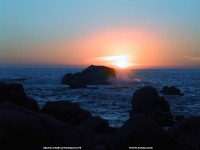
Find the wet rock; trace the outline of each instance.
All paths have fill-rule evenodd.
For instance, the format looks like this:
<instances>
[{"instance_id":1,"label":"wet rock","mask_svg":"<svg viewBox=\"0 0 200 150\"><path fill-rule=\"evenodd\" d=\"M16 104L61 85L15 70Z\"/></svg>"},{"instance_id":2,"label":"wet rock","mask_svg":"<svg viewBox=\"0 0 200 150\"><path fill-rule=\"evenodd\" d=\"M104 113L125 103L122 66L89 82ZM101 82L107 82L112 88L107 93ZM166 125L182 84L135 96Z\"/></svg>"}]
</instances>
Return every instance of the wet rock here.
<instances>
[{"instance_id":1,"label":"wet rock","mask_svg":"<svg viewBox=\"0 0 200 150\"><path fill-rule=\"evenodd\" d=\"M59 121L50 116L44 114L38 113L33 112L27 109L9 102L4 101L0 103L0 149L8 150L13 149L18 149L23 150L27 149L32 150L40 150L44 147L55 147L59 146L63 147L63 146L67 147L72 146L79 147L87 147L88 150L93 149L94 144L94 137L91 131L86 130L82 131L75 128L65 123Z\"/></svg>"},{"instance_id":2,"label":"wet rock","mask_svg":"<svg viewBox=\"0 0 200 150\"><path fill-rule=\"evenodd\" d=\"M72 125L76 125L89 118L92 116L90 112L82 109L77 103L75 103L68 101L56 101L54 102L47 102L44 106L40 111L41 112L52 116L61 121L68 123Z\"/></svg>"},{"instance_id":3,"label":"wet rock","mask_svg":"<svg viewBox=\"0 0 200 150\"><path fill-rule=\"evenodd\" d=\"M96 66L92 65L90 66L84 70L82 72L73 74L69 73L65 75L62 79L62 84L66 84L71 86L68 87L73 88L84 88L88 85L110 84L108 81L108 78L111 77L116 77L115 70L112 68L107 67L103 66Z\"/></svg>"},{"instance_id":4,"label":"wet rock","mask_svg":"<svg viewBox=\"0 0 200 150\"><path fill-rule=\"evenodd\" d=\"M168 102L162 97L160 97L157 91L154 87L147 87L149 86L141 88L134 93L132 97L132 115L137 114L144 114L150 117L158 123L163 126L169 126L173 124L174 122L173 116L172 116Z\"/></svg>"},{"instance_id":5,"label":"wet rock","mask_svg":"<svg viewBox=\"0 0 200 150\"><path fill-rule=\"evenodd\" d=\"M169 86L164 86L160 92L164 94L165 95L177 95L181 96L185 95L181 93L180 89L178 89L178 88L174 86L168 87Z\"/></svg>"},{"instance_id":6,"label":"wet rock","mask_svg":"<svg viewBox=\"0 0 200 150\"><path fill-rule=\"evenodd\" d=\"M161 150L177 149L179 150L183 148L177 143L175 139L174 139L155 122L147 116L145 115L133 115L130 119L109 138L106 142L106 150L122 150L129 149L129 147L151 147L154 149L158 150L163 149Z\"/></svg>"},{"instance_id":7,"label":"wet rock","mask_svg":"<svg viewBox=\"0 0 200 150\"><path fill-rule=\"evenodd\" d=\"M78 125L79 128L87 127L91 129L93 130L91 131L97 132L99 133L108 131L109 127L109 125L108 121L99 117L95 116L95 117L90 118L86 120Z\"/></svg>"},{"instance_id":8,"label":"wet rock","mask_svg":"<svg viewBox=\"0 0 200 150\"><path fill-rule=\"evenodd\" d=\"M25 92L22 84L16 83L10 83L8 84L0 82L0 101L8 101L13 103L24 107L34 111L38 111L39 109L39 107L36 101L35 100L28 97Z\"/></svg>"},{"instance_id":9,"label":"wet rock","mask_svg":"<svg viewBox=\"0 0 200 150\"><path fill-rule=\"evenodd\" d=\"M199 150L200 148L200 117L191 117L184 119L180 121L169 129L169 133L176 138L179 143L186 149L195 150Z\"/></svg>"}]
</instances>

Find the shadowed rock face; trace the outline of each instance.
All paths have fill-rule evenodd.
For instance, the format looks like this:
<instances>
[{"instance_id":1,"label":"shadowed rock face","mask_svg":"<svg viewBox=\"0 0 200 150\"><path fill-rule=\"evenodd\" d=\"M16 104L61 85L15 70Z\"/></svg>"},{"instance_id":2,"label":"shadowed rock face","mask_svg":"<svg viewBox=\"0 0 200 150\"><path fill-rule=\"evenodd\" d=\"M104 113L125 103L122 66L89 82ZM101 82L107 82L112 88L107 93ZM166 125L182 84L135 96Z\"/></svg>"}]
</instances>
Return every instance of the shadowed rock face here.
<instances>
[{"instance_id":1,"label":"shadowed rock face","mask_svg":"<svg viewBox=\"0 0 200 150\"><path fill-rule=\"evenodd\" d=\"M19 149L23 150L27 149L34 150L41 150L45 146L49 146L53 147L58 146L79 146L85 149L91 149L94 145L94 137L91 130L88 129L83 131L77 129L65 123L59 121L50 116L44 114L38 113L33 112L23 107L5 101L0 103L0 149L4 150Z\"/></svg>"},{"instance_id":2,"label":"shadowed rock face","mask_svg":"<svg viewBox=\"0 0 200 150\"><path fill-rule=\"evenodd\" d=\"M148 87L148 86L140 89L135 92L132 97L132 115L137 114L144 114L150 117L161 125L163 126L167 126L172 125L174 120L172 114L171 114L169 105L167 102L164 98L165 97L160 97L157 91L154 87Z\"/></svg>"},{"instance_id":3,"label":"shadowed rock face","mask_svg":"<svg viewBox=\"0 0 200 150\"><path fill-rule=\"evenodd\" d=\"M88 111L82 109L77 103L73 103L69 101L57 101L53 102L47 102L44 106L40 111L41 112L52 116L59 120L72 125L76 125L85 120L91 117L92 117L91 113Z\"/></svg>"},{"instance_id":4,"label":"shadowed rock face","mask_svg":"<svg viewBox=\"0 0 200 150\"><path fill-rule=\"evenodd\" d=\"M107 67L103 66L96 66L92 65L90 66L84 70L82 72L73 74L69 73L64 76L62 80L62 84L65 84L70 85L70 88L84 88L88 86L86 85L102 85L111 84L108 82L108 78L111 77L116 77L115 70L112 68Z\"/></svg>"},{"instance_id":5,"label":"shadowed rock face","mask_svg":"<svg viewBox=\"0 0 200 150\"><path fill-rule=\"evenodd\" d=\"M86 120L78 125L79 128L89 127L92 131L97 132L104 132L109 129L109 125L108 121L103 119L99 117L94 117L90 118Z\"/></svg>"},{"instance_id":6,"label":"shadowed rock face","mask_svg":"<svg viewBox=\"0 0 200 150\"><path fill-rule=\"evenodd\" d=\"M152 147L153 149L160 150L167 150L172 148L172 147L179 150L183 148L177 143L175 139L174 139L168 134L155 122L152 119L145 115L133 115L130 119L107 140L106 144L106 148L109 150L125 150L130 148L128 147Z\"/></svg>"},{"instance_id":7,"label":"shadowed rock face","mask_svg":"<svg viewBox=\"0 0 200 150\"><path fill-rule=\"evenodd\" d=\"M39 107L36 101L28 97L27 96L25 92L22 84L16 83L8 84L0 82L0 101L8 101L13 103L27 108L34 111L38 111L39 109Z\"/></svg>"},{"instance_id":8,"label":"shadowed rock face","mask_svg":"<svg viewBox=\"0 0 200 150\"><path fill-rule=\"evenodd\" d=\"M169 133L176 138L179 143L184 147L187 149L194 150L199 150L200 148L200 117L188 117L190 118L186 118L180 121L176 124L170 128Z\"/></svg>"}]
</instances>

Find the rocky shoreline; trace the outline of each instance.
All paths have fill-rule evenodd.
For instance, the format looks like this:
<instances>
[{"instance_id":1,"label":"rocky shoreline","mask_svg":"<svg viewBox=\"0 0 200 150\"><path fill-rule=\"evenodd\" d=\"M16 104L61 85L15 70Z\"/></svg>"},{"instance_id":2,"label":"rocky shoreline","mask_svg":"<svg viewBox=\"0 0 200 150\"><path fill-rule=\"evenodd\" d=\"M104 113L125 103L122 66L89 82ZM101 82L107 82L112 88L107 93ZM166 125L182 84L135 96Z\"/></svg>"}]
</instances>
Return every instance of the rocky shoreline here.
<instances>
[{"instance_id":1,"label":"rocky shoreline","mask_svg":"<svg viewBox=\"0 0 200 150\"><path fill-rule=\"evenodd\" d=\"M19 149L40 150L44 147L81 147L81 149L92 150L124 150L136 147L145 149L149 148L161 150L175 149L186 150L196 150L200 149L200 117L192 117L186 118L183 116L174 117L170 111L170 107L164 97L159 96L158 91L153 87L144 87L137 90L132 97L132 111L129 118L122 127L118 128L110 127L108 121L98 116L94 116L87 110L82 109L78 104L65 100L51 102L47 102L40 110L36 101L28 97L25 92L22 84L13 83L13 84L0 83L0 149L4 150Z\"/></svg>"}]
</instances>

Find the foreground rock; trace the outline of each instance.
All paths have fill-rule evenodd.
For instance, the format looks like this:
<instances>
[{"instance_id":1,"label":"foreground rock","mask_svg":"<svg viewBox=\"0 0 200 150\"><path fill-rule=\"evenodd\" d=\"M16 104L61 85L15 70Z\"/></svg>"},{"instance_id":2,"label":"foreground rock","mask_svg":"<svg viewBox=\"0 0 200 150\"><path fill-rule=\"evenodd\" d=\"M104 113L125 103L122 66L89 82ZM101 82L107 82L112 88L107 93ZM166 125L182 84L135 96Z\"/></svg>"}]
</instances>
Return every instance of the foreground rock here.
<instances>
[{"instance_id":1,"label":"foreground rock","mask_svg":"<svg viewBox=\"0 0 200 150\"><path fill-rule=\"evenodd\" d=\"M102 85L111 84L108 82L108 78L111 77L116 77L115 70L112 68L111 68L104 66L96 66L92 65L90 66L84 70L82 72L73 74L69 73L64 76L62 80L62 84L65 84L70 85L70 88L84 88L88 86L86 85Z\"/></svg>"},{"instance_id":2,"label":"foreground rock","mask_svg":"<svg viewBox=\"0 0 200 150\"><path fill-rule=\"evenodd\" d=\"M0 101L8 101L13 103L24 107L29 109L33 111L38 111L39 109L39 107L36 101L28 97L25 92L22 84L16 83L12 83L8 84L0 82Z\"/></svg>"},{"instance_id":3,"label":"foreground rock","mask_svg":"<svg viewBox=\"0 0 200 150\"><path fill-rule=\"evenodd\" d=\"M177 95L182 96L185 95L181 93L180 89L179 89L174 86L168 87L169 86L164 86L160 92L164 94L165 95Z\"/></svg>"},{"instance_id":4,"label":"foreground rock","mask_svg":"<svg viewBox=\"0 0 200 150\"><path fill-rule=\"evenodd\" d=\"M200 148L200 117L190 117L186 119L184 119L173 126L171 127L169 131L171 135L175 137L180 144L184 147L189 150L199 150Z\"/></svg>"},{"instance_id":5,"label":"foreground rock","mask_svg":"<svg viewBox=\"0 0 200 150\"><path fill-rule=\"evenodd\" d=\"M40 111L41 112L52 116L59 120L72 125L77 125L83 121L91 117L92 117L91 113L88 111L82 109L77 103L73 103L69 101L57 101L53 102L47 102L44 106Z\"/></svg>"},{"instance_id":6,"label":"foreground rock","mask_svg":"<svg viewBox=\"0 0 200 150\"><path fill-rule=\"evenodd\" d=\"M35 113L27 109L5 101L0 103L0 149L8 150L15 149L26 150L24 149L35 150L41 150L44 146L51 147L63 146L68 147L73 146L77 147L81 147L88 150L93 149L95 143L94 138L92 131L88 129L86 130L79 130L73 127L59 121L47 115L39 113Z\"/></svg>"},{"instance_id":7,"label":"foreground rock","mask_svg":"<svg viewBox=\"0 0 200 150\"><path fill-rule=\"evenodd\" d=\"M154 120L158 123L163 126L169 126L173 124L174 120L172 114L171 114L169 105L166 100L162 97L160 97L157 91L154 87L148 87L148 86L140 89L135 92L132 97L132 115L139 114L144 114L148 116Z\"/></svg>"},{"instance_id":8,"label":"foreground rock","mask_svg":"<svg viewBox=\"0 0 200 150\"><path fill-rule=\"evenodd\" d=\"M108 121L99 117L94 117L90 118L86 120L77 126L80 128L90 127L88 128L92 129L92 131L100 133L107 132L105 131L109 130L109 125Z\"/></svg>"},{"instance_id":9,"label":"foreground rock","mask_svg":"<svg viewBox=\"0 0 200 150\"><path fill-rule=\"evenodd\" d=\"M125 150L130 148L128 147L149 147L153 149L160 150L167 150L172 149L181 150L182 148L179 144L156 123L148 117L144 115L134 115L119 129L107 140L106 145L107 150Z\"/></svg>"},{"instance_id":10,"label":"foreground rock","mask_svg":"<svg viewBox=\"0 0 200 150\"><path fill-rule=\"evenodd\" d=\"M160 97L156 89L152 87L143 87L135 92L132 97L132 114L129 119L120 129L110 127L107 121L99 117L93 117L89 111L83 109L76 103L68 101L63 101L47 102L45 106L38 112L31 111L38 109L37 101L28 98L21 84L10 84L0 83L0 149L7 150L15 149L26 150L41 150L45 147L80 147L85 150L122 150L129 149L129 147L137 147L137 149L143 149L148 148L158 150L166 150L170 149L183 150L189 149L194 150L200 150L200 117L194 117L186 118L183 116L178 116L174 119L170 112L170 107L163 97ZM164 128L160 126L170 126L170 129Z\"/></svg>"}]
</instances>

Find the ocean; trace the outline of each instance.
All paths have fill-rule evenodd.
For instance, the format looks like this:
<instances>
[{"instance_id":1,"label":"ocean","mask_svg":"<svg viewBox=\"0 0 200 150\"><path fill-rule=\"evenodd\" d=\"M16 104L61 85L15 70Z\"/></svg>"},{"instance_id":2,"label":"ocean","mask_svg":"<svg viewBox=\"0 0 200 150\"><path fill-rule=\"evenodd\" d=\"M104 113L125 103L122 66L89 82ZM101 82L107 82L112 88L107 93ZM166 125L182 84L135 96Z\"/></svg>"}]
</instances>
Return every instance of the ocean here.
<instances>
[{"instance_id":1,"label":"ocean","mask_svg":"<svg viewBox=\"0 0 200 150\"><path fill-rule=\"evenodd\" d=\"M112 84L110 85L101 85L89 86L89 88L83 89L69 89L67 85L62 85L61 82L62 78L65 74L70 72L72 73L79 72L83 70L83 68L70 68L52 67L54 68L46 67L32 67L28 68L24 67L19 68L15 67L0 67L0 80L9 83L22 83L26 92L28 96L34 98L38 103L41 108L47 101L68 100L74 102L79 103L82 108L90 111L93 116L99 116L109 121L110 125L114 127L119 127L129 118L129 114L131 109L131 98L135 90L139 89L140 87L147 86L153 86L160 90L161 90L163 86L175 86L179 88L184 95L185 96L176 96L172 95L168 96L160 94L160 95L165 97L169 104L173 115L195 116L200 115L200 69L155 69L133 70L117 70L117 79L109 79Z\"/></svg>"}]
</instances>

